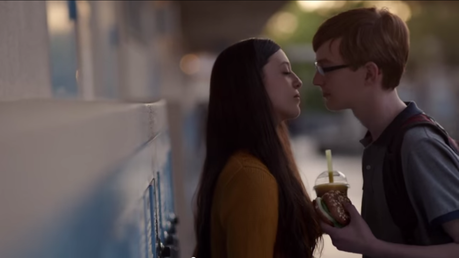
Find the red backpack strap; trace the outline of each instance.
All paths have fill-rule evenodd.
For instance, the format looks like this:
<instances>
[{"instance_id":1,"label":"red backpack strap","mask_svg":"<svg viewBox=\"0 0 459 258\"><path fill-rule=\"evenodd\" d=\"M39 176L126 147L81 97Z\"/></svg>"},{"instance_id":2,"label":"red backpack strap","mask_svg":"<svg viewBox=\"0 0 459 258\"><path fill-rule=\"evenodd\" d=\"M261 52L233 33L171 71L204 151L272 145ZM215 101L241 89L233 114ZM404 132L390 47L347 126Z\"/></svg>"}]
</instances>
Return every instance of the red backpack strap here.
<instances>
[{"instance_id":1,"label":"red backpack strap","mask_svg":"<svg viewBox=\"0 0 459 258\"><path fill-rule=\"evenodd\" d=\"M459 155L459 146L457 141L449 136L448 132L435 120L431 117L424 113L414 117L413 119L408 119L413 121L410 121L412 122L407 121L407 127L411 124L420 123L431 123L438 134L443 137L444 140L451 148L454 151Z\"/></svg>"},{"instance_id":2,"label":"red backpack strap","mask_svg":"<svg viewBox=\"0 0 459 258\"><path fill-rule=\"evenodd\" d=\"M412 127L419 125L431 124L435 125L436 123L432 118L424 113L419 113L419 114L412 116L403 123L401 127L402 130L406 130Z\"/></svg>"}]
</instances>

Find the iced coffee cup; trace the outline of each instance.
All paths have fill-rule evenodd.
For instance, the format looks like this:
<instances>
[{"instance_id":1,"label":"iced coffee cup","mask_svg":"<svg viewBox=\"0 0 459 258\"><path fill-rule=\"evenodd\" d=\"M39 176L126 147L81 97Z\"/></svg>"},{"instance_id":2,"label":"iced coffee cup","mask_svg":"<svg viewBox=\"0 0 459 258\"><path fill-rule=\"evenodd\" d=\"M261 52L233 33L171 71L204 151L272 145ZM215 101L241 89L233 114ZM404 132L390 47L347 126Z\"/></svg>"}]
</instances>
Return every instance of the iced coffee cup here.
<instances>
[{"instance_id":1,"label":"iced coffee cup","mask_svg":"<svg viewBox=\"0 0 459 258\"><path fill-rule=\"evenodd\" d=\"M344 194L346 197L348 191L349 185L347 181L346 177L342 172L334 170L331 174L333 178L334 179L330 180L330 175L329 171L325 171L320 174L316 179L314 186L314 189L316 193L317 197L320 197L325 193L331 190L337 190Z\"/></svg>"},{"instance_id":2,"label":"iced coffee cup","mask_svg":"<svg viewBox=\"0 0 459 258\"><path fill-rule=\"evenodd\" d=\"M331 150L326 150L326 156L328 168L329 169L319 174L315 181L314 187L317 197L322 197L322 195L329 191L333 190L337 190L342 192L346 197L349 186L346 176L341 172L333 169L332 162Z\"/></svg>"}]
</instances>

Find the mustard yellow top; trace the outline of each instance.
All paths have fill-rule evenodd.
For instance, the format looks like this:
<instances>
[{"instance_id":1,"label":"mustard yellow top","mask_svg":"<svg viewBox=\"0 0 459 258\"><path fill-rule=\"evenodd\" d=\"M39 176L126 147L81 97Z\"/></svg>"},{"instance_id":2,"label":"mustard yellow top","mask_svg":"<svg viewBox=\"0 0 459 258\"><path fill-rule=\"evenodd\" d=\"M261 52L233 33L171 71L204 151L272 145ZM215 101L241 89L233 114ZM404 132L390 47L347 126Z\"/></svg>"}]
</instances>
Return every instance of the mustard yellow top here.
<instances>
[{"instance_id":1,"label":"mustard yellow top","mask_svg":"<svg viewBox=\"0 0 459 258\"><path fill-rule=\"evenodd\" d=\"M254 156L246 152L237 152L228 161L220 175L216 187L212 206L211 223L211 252L213 258L273 258L278 223L278 187L275 179L264 164Z\"/></svg>"}]
</instances>

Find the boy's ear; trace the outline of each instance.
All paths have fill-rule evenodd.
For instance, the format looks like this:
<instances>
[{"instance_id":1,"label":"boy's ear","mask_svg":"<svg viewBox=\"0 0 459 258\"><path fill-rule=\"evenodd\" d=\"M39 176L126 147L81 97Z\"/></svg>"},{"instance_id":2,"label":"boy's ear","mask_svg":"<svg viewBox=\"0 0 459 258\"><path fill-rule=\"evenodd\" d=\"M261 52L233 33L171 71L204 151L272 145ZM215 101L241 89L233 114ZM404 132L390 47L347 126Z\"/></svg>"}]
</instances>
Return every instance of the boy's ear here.
<instances>
[{"instance_id":1,"label":"boy's ear","mask_svg":"<svg viewBox=\"0 0 459 258\"><path fill-rule=\"evenodd\" d=\"M377 65L373 62L369 62L364 65L364 67L366 72L365 77L365 84L368 85L372 85L378 82L378 81L382 75L382 72Z\"/></svg>"}]
</instances>

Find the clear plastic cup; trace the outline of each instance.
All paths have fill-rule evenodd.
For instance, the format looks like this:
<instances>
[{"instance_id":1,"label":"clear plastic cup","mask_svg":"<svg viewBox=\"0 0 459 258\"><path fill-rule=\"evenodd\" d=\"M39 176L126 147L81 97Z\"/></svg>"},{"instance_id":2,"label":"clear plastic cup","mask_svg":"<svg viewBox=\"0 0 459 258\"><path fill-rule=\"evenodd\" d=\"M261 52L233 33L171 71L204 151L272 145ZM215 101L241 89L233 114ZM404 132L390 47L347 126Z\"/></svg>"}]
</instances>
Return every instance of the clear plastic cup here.
<instances>
[{"instance_id":1,"label":"clear plastic cup","mask_svg":"<svg viewBox=\"0 0 459 258\"><path fill-rule=\"evenodd\" d=\"M325 171L320 174L319 175L315 180L314 189L316 193L317 197L320 197L325 193L331 190L337 190L341 192L346 196L347 196L347 192L350 185L349 185L346 177L342 172L334 170L333 173L333 182L330 182L329 173L329 171Z\"/></svg>"}]
</instances>

